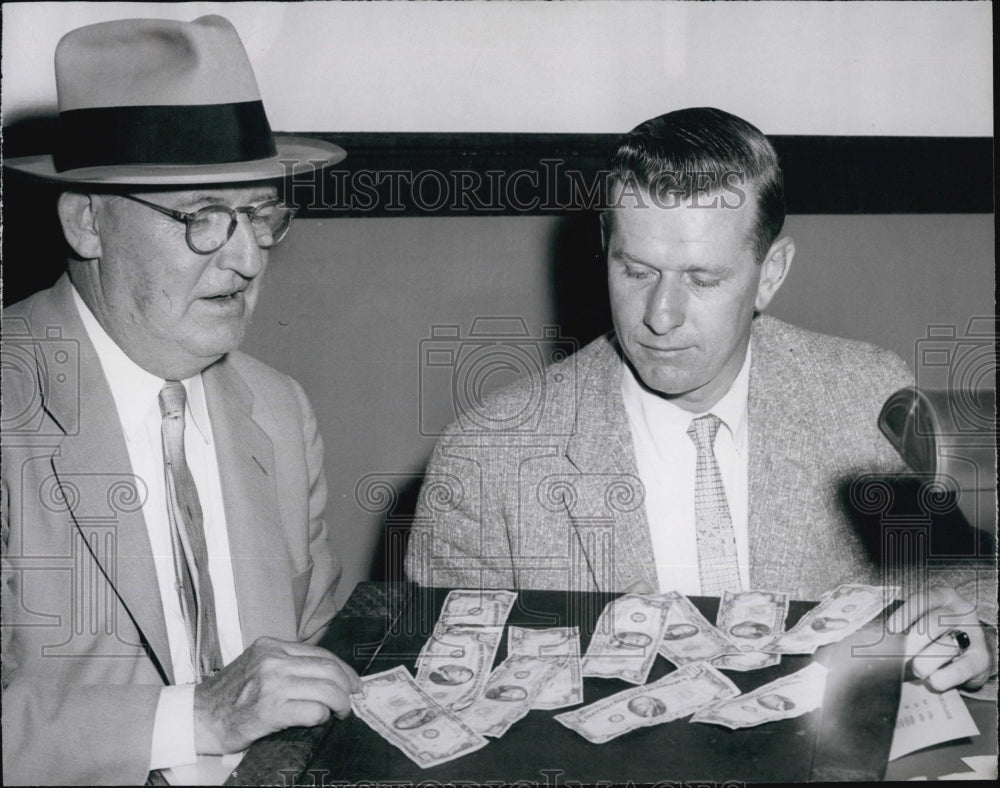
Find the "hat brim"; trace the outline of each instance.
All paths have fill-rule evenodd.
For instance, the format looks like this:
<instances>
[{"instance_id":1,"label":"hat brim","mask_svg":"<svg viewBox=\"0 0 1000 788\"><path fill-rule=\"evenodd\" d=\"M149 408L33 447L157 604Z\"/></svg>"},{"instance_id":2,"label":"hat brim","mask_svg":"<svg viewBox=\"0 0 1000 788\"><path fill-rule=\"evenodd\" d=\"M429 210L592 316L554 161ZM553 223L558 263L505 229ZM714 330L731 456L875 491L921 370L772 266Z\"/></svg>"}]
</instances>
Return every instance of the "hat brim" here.
<instances>
[{"instance_id":1,"label":"hat brim","mask_svg":"<svg viewBox=\"0 0 1000 788\"><path fill-rule=\"evenodd\" d=\"M37 155L3 159L4 167L41 180L69 185L132 186L182 186L278 180L316 170L342 161L347 155L346 151L335 144L312 138L286 135L274 135L278 152L276 156L258 160L216 165L116 165L82 168L60 172L56 170L51 155Z\"/></svg>"}]
</instances>

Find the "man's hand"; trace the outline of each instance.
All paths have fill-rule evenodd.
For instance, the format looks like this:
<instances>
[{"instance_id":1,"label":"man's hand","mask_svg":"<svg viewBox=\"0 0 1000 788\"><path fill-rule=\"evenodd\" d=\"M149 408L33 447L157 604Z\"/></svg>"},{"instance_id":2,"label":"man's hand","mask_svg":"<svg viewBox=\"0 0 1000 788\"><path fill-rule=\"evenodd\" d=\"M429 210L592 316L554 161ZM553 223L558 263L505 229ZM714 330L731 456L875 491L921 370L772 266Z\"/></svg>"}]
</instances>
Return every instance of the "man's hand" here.
<instances>
[{"instance_id":1,"label":"man's hand","mask_svg":"<svg viewBox=\"0 0 1000 788\"><path fill-rule=\"evenodd\" d=\"M292 726L313 726L326 722L332 712L342 719L350 713L350 693L360 690L360 681L354 670L331 653L317 646L262 637L218 673L196 685L194 699L195 744L199 754L223 754L241 751L263 736Z\"/></svg>"},{"instance_id":2,"label":"man's hand","mask_svg":"<svg viewBox=\"0 0 1000 788\"><path fill-rule=\"evenodd\" d=\"M992 647L987 640L984 626L977 618L975 606L950 587L933 587L914 593L890 616L887 629L892 633L907 632L905 654L912 657L912 672L932 689L939 692L955 687L971 690L980 688L996 670ZM969 645L961 651L952 633L957 631L967 633Z\"/></svg>"}]
</instances>

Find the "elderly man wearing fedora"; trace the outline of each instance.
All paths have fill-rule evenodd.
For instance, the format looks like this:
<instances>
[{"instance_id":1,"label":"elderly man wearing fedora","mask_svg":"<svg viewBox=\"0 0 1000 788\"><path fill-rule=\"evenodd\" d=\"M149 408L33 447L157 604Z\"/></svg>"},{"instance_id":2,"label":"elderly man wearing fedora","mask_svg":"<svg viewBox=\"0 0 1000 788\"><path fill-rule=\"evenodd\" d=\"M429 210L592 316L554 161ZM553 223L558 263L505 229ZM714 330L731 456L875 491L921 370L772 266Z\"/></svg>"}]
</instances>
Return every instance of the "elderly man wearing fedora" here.
<instances>
[{"instance_id":1,"label":"elderly man wearing fedora","mask_svg":"<svg viewBox=\"0 0 1000 788\"><path fill-rule=\"evenodd\" d=\"M294 211L280 200L276 187L284 176L337 162L345 152L325 142L272 136L248 58L233 25L217 15L192 21L124 20L92 25L67 33L55 52L62 146L52 155L9 159L4 166L59 185L58 214L71 253L66 274L51 288L5 310L3 397L3 768L7 783L143 783L150 772L191 762L199 754L234 754L267 733L348 714L358 677L346 664L315 644L336 612L331 594L340 574L323 518L326 495L322 444L310 405L296 381L237 351L258 298L270 251L286 234Z\"/></svg>"}]
</instances>

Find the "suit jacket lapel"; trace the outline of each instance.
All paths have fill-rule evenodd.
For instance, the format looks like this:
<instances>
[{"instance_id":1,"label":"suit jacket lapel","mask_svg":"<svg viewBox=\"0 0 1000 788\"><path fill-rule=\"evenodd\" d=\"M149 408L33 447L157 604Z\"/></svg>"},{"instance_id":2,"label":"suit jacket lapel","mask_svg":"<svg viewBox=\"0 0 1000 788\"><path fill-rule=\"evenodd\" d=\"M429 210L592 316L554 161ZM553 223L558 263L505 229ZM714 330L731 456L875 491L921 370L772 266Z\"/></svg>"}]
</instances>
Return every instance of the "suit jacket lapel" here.
<instances>
[{"instance_id":1,"label":"suit jacket lapel","mask_svg":"<svg viewBox=\"0 0 1000 788\"><path fill-rule=\"evenodd\" d=\"M294 605L286 562L274 559L276 549L281 551L284 541L278 504L273 443L253 417L254 399L252 392L230 361L224 359L203 373L219 468L227 523L227 529L244 645L249 647L259 636L266 635L289 640L296 640Z\"/></svg>"},{"instance_id":2,"label":"suit jacket lapel","mask_svg":"<svg viewBox=\"0 0 1000 788\"><path fill-rule=\"evenodd\" d=\"M41 382L42 402L47 412L65 433L52 457L52 466L75 528L150 648L152 657L166 682L173 682L172 663L159 593L149 593L156 576L145 520L138 502L145 500L144 481L134 476L112 392L73 301L70 281L64 275L32 315L32 335L45 338L53 327L61 329L61 337L73 341L79 349L78 385L51 386L43 374ZM97 528L113 527L112 547L101 546Z\"/></svg>"},{"instance_id":3,"label":"suit jacket lapel","mask_svg":"<svg viewBox=\"0 0 1000 788\"><path fill-rule=\"evenodd\" d=\"M773 332L769 317L761 316L754 322L748 405L749 423L749 532L751 583L752 588L796 588L804 554L808 549L810 516L808 495L789 491L789 486L809 477L803 464L818 448L809 445L811 413L808 393L788 365L791 360Z\"/></svg>"},{"instance_id":4,"label":"suit jacket lapel","mask_svg":"<svg viewBox=\"0 0 1000 788\"><path fill-rule=\"evenodd\" d=\"M622 360L613 339L608 338L580 384L576 427L567 444L567 457L583 475L580 494L590 500L580 502L579 510L585 512L604 512L610 514L612 525L610 578L599 574L593 579L600 590L628 590L641 581L655 589L658 585L652 566L652 547L644 503L644 492L638 476L631 436L621 391ZM602 564L601 556L589 554L585 540L580 539L593 571Z\"/></svg>"}]
</instances>

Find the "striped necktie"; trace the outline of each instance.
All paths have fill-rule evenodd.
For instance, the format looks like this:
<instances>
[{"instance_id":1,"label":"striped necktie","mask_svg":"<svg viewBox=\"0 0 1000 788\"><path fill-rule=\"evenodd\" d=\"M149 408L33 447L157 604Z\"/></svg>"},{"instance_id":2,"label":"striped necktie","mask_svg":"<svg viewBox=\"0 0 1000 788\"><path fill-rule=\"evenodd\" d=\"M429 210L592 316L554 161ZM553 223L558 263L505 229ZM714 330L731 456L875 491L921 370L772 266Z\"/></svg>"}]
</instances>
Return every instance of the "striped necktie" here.
<instances>
[{"instance_id":1,"label":"striped necktie","mask_svg":"<svg viewBox=\"0 0 1000 788\"><path fill-rule=\"evenodd\" d=\"M697 449L695 497L696 531L700 581L702 595L720 597L725 590L736 592L741 590L734 531L721 474L714 452L714 440L722 421L712 413L692 420L687 432Z\"/></svg>"},{"instance_id":2,"label":"striped necktie","mask_svg":"<svg viewBox=\"0 0 1000 788\"><path fill-rule=\"evenodd\" d=\"M204 532L203 516L196 486L185 457L184 442L186 390L180 381L167 381L158 396L162 419L161 430L164 457L167 505L180 603L190 646L192 663L196 674L201 679L211 675L222 667L215 611L214 595L208 565L208 554Z\"/></svg>"}]
</instances>

